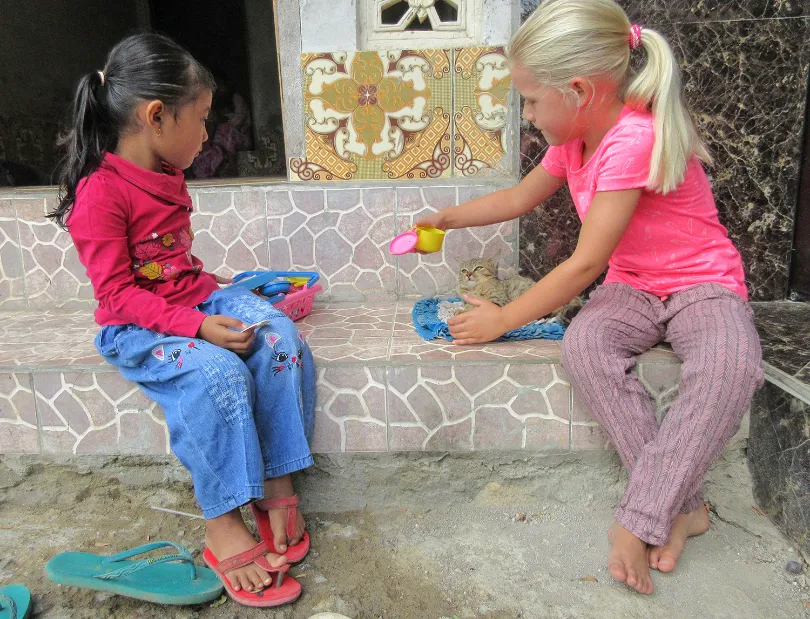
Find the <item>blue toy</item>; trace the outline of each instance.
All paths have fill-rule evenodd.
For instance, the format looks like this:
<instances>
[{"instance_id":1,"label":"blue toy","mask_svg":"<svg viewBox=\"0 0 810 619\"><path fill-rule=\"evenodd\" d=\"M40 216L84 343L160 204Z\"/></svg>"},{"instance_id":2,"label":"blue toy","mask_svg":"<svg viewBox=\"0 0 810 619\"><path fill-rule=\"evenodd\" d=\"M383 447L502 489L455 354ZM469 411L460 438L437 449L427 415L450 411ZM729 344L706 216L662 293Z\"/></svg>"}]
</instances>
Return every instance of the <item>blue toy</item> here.
<instances>
[{"instance_id":1,"label":"blue toy","mask_svg":"<svg viewBox=\"0 0 810 619\"><path fill-rule=\"evenodd\" d=\"M255 290L272 302L279 301L294 288L299 288L298 282L302 283L306 279L306 288L311 289L319 279L319 274L314 272L257 271L247 271L234 276L234 286Z\"/></svg>"}]
</instances>

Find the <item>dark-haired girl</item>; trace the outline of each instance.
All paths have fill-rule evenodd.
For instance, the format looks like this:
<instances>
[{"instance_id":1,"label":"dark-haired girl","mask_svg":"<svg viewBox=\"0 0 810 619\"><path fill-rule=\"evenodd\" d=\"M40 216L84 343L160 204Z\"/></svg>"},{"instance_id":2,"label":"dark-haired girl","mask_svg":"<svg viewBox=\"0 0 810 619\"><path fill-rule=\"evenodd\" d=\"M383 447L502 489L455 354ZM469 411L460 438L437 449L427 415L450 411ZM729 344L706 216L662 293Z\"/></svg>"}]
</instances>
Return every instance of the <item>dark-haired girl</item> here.
<instances>
[{"instance_id":1,"label":"dark-haired girl","mask_svg":"<svg viewBox=\"0 0 810 619\"><path fill-rule=\"evenodd\" d=\"M284 574L289 564L302 560L310 545L289 474L313 464L307 440L313 426L315 377L312 354L290 319L246 290L219 286L230 281L204 271L202 263L192 255L191 201L181 170L189 167L207 138L205 123L215 85L209 73L188 52L169 39L154 33L128 37L112 49L103 70L83 76L76 91L71 128L62 140L67 149L59 205L50 216L68 229L92 283L98 304L94 317L102 329L94 341L101 355L164 409L172 450L191 473L197 498L206 519L206 563L220 575L232 598L246 605L274 606L292 601L300 595L300 583ZM241 518L239 507L250 502L263 541L257 543ZM259 328L244 330L260 321L270 321Z\"/></svg>"}]
</instances>

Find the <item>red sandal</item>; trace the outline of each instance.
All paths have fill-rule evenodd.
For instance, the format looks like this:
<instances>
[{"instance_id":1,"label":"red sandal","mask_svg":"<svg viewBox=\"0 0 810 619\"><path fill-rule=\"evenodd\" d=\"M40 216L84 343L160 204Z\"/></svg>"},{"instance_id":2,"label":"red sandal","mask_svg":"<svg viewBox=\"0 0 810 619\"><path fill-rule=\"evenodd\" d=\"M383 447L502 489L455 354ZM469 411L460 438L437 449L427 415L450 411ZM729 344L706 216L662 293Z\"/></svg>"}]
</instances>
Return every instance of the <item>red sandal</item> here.
<instances>
[{"instance_id":1,"label":"red sandal","mask_svg":"<svg viewBox=\"0 0 810 619\"><path fill-rule=\"evenodd\" d=\"M264 555L272 551L263 540L251 549L220 561L216 558L210 549L206 548L203 553L203 560L216 574L224 585L229 596L239 604L256 607L271 607L278 606L295 601L301 594L301 585L294 577L284 575L289 568L289 563L276 568L271 566ZM269 573L273 578L273 583L267 587L257 592L242 590L235 590L226 575L230 571L250 564L254 563Z\"/></svg>"},{"instance_id":2,"label":"red sandal","mask_svg":"<svg viewBox=\"0 0 810 619\"><path fill-rule=\"evenodd\" d=\"M286 555L290 564L300 563L306 556L310 548L310 535L305 531L301 540L296 544L288 547L286 552L282 553L276 550L268 512L274 510L287 509L287 519L286 534L289 539L294 535L299 498L296 494L290 497L257 500L251 503L250 507L256 521L258 531L261 538L267 545L271 552Z\"/></svg>"}]
</instances>

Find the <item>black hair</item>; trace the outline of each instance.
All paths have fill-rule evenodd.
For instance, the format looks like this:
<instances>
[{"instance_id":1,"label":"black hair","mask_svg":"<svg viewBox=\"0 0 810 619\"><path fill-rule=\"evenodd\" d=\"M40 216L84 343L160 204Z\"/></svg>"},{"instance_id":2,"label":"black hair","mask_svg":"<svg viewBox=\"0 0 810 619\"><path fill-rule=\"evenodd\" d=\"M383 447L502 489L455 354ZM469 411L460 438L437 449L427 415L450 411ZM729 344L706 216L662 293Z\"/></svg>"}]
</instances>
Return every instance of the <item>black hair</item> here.
<instances>
[{"instance_id":1,"label":"black hair","mask_svg":"<svg viewBox=\"0 0 810 619\"><path fill-rule=\"evenodd\" d=\"M64 228L67 217L75 201L77 187L81 179L97 169L107 151L115 151L120 135L133 126L135 108L143 100L161 100L168 110L176 113L183 105L196 99L202 90L215 90L215 82L210 72L205 68L186 50L168 37L155 33L140 33L125 38L110 51L103 70L85 75L79 82L74 99L71 117L71 126L59 137L59 145L66 147L66 154L61 164L59 200L56 209L47 215Z\"/></svg>"}]
</instances>

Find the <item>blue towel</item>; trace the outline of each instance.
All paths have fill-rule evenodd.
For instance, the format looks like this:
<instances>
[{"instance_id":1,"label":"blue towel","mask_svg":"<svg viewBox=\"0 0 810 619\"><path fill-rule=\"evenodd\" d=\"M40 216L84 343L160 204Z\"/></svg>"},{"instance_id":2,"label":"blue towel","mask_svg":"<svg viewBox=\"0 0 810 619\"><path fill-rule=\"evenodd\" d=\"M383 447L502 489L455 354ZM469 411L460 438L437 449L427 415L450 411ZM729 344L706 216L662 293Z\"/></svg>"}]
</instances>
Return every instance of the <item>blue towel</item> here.
<instances>
[{"instance_id":1,"label":"blue towel","mask_svg":"<svg viewBox=\"0 0 810 619\"><path fill-rule=\"evenodd\" d=\"M454 302L462 301L457 297L444 299L437 297L433 297L416 301L412 313L412 318L416 331L424 340L428 341L438 338L446 339L451 341L454 339L450 334L448 325L438 317L439 304L443 301ZM543 323L532 323L506 333L495 341L509 341L533 339L543 339L558 340L562 339L565 331L564 327L554 320Z\"/></svg>"}]
</instances>

